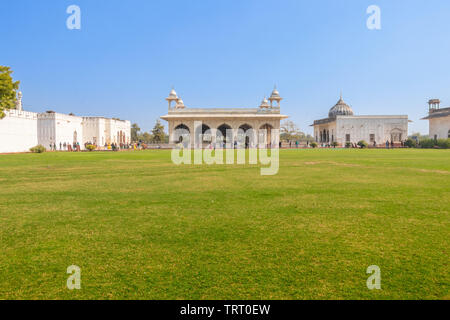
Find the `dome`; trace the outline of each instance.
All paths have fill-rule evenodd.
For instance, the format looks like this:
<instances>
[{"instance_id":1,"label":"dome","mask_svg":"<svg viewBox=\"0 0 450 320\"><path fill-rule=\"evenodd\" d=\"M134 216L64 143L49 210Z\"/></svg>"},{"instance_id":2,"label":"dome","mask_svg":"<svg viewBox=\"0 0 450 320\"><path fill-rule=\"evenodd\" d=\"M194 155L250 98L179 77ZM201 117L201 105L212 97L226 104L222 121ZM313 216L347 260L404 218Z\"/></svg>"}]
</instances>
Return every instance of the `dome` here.
<instances>
[{"instance_id":1,"label":"dome","mask_svg":"<svg viewBox=\"0 0 450 320\"><path fill-rule=\"evenodd\" d=\"M180 97L177 101L176 106L176 108L184 108L185 106L183 101Z\"/></svg>"},{"instance_id":2,"label":"dome","mask_svg":"<svg viewBox=\"0 0 450 320\"><path fill-rule=\"evenodd\" d=\"M168 99L176 100L178 99L176 91L175 91L173 88L170 92Z\"/></svg>"},{"instance_id":3,"label":"dome","mask_svg":"<svg viewBox=\"0 0 450 320\"><path fill-rule=\"evenodd\" d=\"M270 108L270 105L267 99L265 97L261 103L260 108Z\"/></svg>"},{"instance_id":4,"label":"dome","mask_svg":"<svg viewBox=\"0 0 450 320\"><path fill-rule=\"evenodd\" d=\"M354 114L352 108L344 102L341 95L341 97L335 106L330 109L329 114L330 119L339 115L350 115L350 116Z\"/></svg>"},{"instance_id":5,"label":"dome","mask_svg":"<svg viewBox=\"0 0 450 320\"><path fill-rule=\"evenodd\" d=\"M271 96L272 98L276 98L280 97L278 90L275 88L274 89L272 92Z\"/></svg>"}]
</instances>

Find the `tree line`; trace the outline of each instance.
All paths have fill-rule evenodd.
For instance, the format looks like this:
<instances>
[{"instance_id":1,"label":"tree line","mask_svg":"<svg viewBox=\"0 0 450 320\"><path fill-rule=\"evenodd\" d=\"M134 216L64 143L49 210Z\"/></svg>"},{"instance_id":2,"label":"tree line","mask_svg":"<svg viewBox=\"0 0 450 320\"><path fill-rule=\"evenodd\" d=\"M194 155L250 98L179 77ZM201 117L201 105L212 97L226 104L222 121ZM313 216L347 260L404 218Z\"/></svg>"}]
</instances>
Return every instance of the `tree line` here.
<instances>
[{"instance_id":1,"label":"tree line","mask_svg":"<svg viewBox=\"0 0 450 320\"><path fill-rule=\"evenodd\" d=\"M134 142L138 142L147 144L168 143L169 139L168 135L164 131L164 127L159 120L157 120L151 132L141 132L141 129L137 123L132 124L131 129L131 140Z\"/></svg>"}]
</instances>

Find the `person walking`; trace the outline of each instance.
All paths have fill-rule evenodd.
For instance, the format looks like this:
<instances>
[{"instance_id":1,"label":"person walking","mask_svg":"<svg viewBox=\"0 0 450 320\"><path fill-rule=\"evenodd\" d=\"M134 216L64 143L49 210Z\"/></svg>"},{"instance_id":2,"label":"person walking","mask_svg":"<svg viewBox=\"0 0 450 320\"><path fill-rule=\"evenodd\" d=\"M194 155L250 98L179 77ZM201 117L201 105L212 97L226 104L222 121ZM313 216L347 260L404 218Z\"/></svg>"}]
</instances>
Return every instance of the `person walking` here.
<instances>
[{"instance_id":1,"label":"person walking","mask_svg":"<svg viewBox=\"0 0 450 320\"><path fill-rule=\"evenodd\" d=\"M294 143L296 144L296 148L298 148L298 144L299 144L298 140Z\"/></svg>"}]
</instances>

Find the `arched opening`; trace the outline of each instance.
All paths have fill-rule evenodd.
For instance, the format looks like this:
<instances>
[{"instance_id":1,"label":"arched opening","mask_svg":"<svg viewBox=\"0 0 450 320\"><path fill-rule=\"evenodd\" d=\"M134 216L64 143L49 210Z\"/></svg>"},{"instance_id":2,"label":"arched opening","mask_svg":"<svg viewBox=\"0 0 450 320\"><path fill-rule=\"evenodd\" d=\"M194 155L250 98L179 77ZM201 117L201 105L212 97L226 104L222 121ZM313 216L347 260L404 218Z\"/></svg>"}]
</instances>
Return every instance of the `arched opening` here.
<instances>
[{"instance_id":1,"label":"arched opening","mask_svg":"<svg viewBox=\"0 0 450 320\"><path fill-rule=\"evenodd\" d=\"M448 130L448 138L450 138L450 130Z\"/></svg>"},{"instance_id":2,"label":"arched opening","mask_svg":"<svg viewBox=\"0 0 450 320\"><path fill-rule=\"evenodd\" d=\"M231 143L232 139L232 131L231 126L230 126L226 124L223 124L217 128L216 135L216 142L221 144L222 147L226 148L228 143Z\"/></svg>"},{"instance_id":3,"label":"arched opening","mask_svg":"<svg viewBox=\"0 0 450 320\"><path fill-rule=\"evenodd\" d=\"M402 141L402 130L400 129L396 128L391 131L391 142L398 142Z\"/></svg>"},{"instance_id":4,"label":"arched opening","mask_svg":"<svg viewBox=\"0 0 450 320\"><path fill-rule=\"evenodd\" d=\"M73 144L76 144L78 142L77 135L78 135L76 130L75 132L74 130L73 137Z\"/></svg>"},{"instance_id":5,"label":"arched opening","mask_svg":"<svg viewBox=\"0 0 450 320\"><path fill-rule=\"evenodd\" d=\"M260 127L260 142L264 143L267 149L272 147L272 131L273 127L269 124L265 124Z\"/></svg>"},{"instance_id":6,"label":"arched opening","mask_svg":"<svg viewBox=\"0 0 450 320\"><path fill-rule=\"evenodd\" d=\"M190 132L189 127L184 124L179 124L181 125L176 126L174 130L174 142L176 143L180 143L184 142L189 141L190 136Z\"/></svg>"},{"instance_id":7,"label":"arched opening","mask_svg":"<svg viewBox=\"0 0 450 320\"><path fill-rule=\"evenodd\" d=\"M211 130L209 126L205 124L201 124L203 125L197 127L196 129L196 133L197 141L201 143L210 143L212 139L211 134Z\"/></svg>"},{"instance_id":8,"label":"arched opening","mask_svg":"<svg viewBox=\"0 0 450 320\"><path fill-rule=\"evenodd\" d=\"M250 145L254 143L252 135L252 132L250 132L254 129L248 124L244 124L238 127L238 140L241 145L242 146L243 145L247 150L250 146ZM252 140L251 138L252 136Z\"/></svg>"}]
</instances>

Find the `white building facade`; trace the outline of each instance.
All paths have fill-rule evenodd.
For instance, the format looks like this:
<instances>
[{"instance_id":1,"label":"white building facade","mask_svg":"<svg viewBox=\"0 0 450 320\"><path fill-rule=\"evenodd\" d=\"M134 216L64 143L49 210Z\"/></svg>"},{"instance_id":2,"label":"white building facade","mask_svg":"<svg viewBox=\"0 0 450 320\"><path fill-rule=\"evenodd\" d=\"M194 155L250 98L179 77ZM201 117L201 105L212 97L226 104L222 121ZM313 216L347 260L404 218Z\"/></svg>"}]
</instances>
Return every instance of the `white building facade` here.
<instances>
[{"instance_id":1,"label":"white building facade","mask_svg":"<svg viewBox=\"0 0 450 320\"><path fill-rule=\"evenodd\" d=\"M434 140L441 139L445 139L450 138L450 107L444 108L440 108L440 99L433 99L429 101L429 115L422 120L429 120L429 137L436 139Z\"/></svg>"},{"instance_id":2,"label":"white building facade","mask_svg":"<svg viewBox=\"0 0 450 320\"><path fill-rule=\"evenodd\" d=\"M407 139L408 133L408 115L354 115L352 108L345 103L341 97L335 106L330 109L328 118L318 120L314 121L314 136L317 143L322 144L329 144L333 142L337 142L339 146L345 146L348 142L354 144L362 140L368 142L370 146L377 145L383 145L388 141L391 143L398 144Z\"/></svg>"},{"instance_id":3,"label":"white building facade","mask_svg":"<svg viewBox=\"0 0 450 320\"><path fill-rule=\"evenodd\" d=\"M85 143L93 143L100 147L110 143L123 144L127 144L131 142L131 126L130 121L125 121L117 119L110 119L99 117L81 117L73 115L68 115L49 111L42 113L23 111L21 100L22 96L19 92L16 109L5 111L6 116L0 120L0 153L23 152L27 152L30 148L40 144L49 149L54 145L58 151L61 145L65 144L68 145L78 144L83 151Z\"/></svg>"},{"instance_id":4,"label":"white building facade","mask_svg":"<svg viewBox=\"0 0 450 320\"><path fill-rule=\"evenodd\" d=\"M282 99L279 95L278 91L274 89L269 99L264 98L259 108L187 108L184 104L183 100L177 96L176 92L172 89L167 100L169 104L168 114L160 118L168 122L169 132L169 143L175 144L189 140L190 147L195 148L216 147L214 148L253 147L262 147L262 145L269 147L278 147L279 140L280 120L284 119L288 117L280 113L280 102ZM184 131L184 134L180 135L179 131Z\"/></svg>"}]
</instances>

